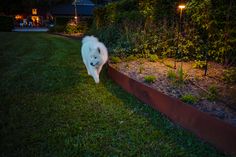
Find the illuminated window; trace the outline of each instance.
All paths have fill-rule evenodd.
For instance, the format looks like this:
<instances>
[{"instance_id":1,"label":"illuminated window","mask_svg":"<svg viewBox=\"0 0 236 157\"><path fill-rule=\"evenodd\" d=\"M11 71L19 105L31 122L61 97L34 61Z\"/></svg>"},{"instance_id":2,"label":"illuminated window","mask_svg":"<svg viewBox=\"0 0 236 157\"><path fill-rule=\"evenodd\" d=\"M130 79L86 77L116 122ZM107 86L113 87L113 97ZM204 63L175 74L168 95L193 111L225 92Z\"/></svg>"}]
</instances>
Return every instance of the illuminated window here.
<instances>
[{"instance_id":1,"label":"illuminated window","mask_svg":"<svg viewBox=\"0 0 236 157\"><path fill-rule=\"evenodd\" d=\"M33 15L37 15L37 9L32 9L32 13Z\"/></svg>"}]
</instances>

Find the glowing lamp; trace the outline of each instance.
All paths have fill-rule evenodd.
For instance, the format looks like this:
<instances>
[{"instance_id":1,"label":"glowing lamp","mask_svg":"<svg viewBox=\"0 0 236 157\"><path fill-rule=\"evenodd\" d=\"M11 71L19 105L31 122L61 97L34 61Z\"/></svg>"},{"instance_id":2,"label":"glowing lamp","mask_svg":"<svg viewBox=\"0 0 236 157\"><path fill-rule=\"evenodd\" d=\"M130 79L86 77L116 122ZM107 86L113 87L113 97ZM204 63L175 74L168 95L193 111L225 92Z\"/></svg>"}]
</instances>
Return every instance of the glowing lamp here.
<instances>
[{"instance_id":1,"label":"glowing lamp","mask_svg":"<svg viewBox=\"0 0 236 157\"><path fill-rule=\"evenodd\" d=\"M183 8L184 10L186 6L184 5L179 5L178 8L182 10Z\"/></svg>"}]
</instances>

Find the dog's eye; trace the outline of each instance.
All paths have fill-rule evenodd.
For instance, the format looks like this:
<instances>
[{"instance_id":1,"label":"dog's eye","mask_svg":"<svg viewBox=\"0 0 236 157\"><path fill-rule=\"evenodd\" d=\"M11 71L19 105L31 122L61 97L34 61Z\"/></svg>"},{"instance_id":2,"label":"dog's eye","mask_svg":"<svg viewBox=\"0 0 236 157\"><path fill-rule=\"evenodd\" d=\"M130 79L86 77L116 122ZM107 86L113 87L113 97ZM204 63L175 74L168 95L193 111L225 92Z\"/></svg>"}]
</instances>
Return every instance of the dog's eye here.
<instances>
[{"instance_id":1,"label":"dog's eye","mask_svg":"<svg viewBox=\"0 0 236 157\"><path fill-rule=\"evenodd\" d=\"M93 57L96 59L97 59L97 57Z\"/></svg>"}]
</instances>

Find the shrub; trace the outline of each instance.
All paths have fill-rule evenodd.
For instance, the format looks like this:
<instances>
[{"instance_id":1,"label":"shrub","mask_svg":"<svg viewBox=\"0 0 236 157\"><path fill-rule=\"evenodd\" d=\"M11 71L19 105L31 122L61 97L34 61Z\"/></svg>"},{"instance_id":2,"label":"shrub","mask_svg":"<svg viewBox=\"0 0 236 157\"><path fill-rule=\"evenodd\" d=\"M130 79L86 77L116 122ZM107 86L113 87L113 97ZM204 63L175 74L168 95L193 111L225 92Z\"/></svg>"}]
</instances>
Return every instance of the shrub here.
<instances>
[{"instance_id":1,"label":"shrub","mask_svg":"<svg viewBox=\"0 0 236 157\"><path fill-rule=\"evenodd\" d=\"M145 76L144 79L145 82L148 83L154 83L156 81L156 77L152 75L148 75L150 76Z\"/></svg>"},{"instance_id":2,"label":"shrub","mask_svg":"<svg viewBox=\"0 0 236 157\"><path fill-rule=\"evenodd\" d=\"M228 83L236 83L236 67L232 67L226 70L224 70L223 76L223 80Z\"/></svg>"},{"instance_id":3,"label":"shrub","mask_svg":"<svg viewBox=\"0 0 236 157\"><path fill-rule=\"evenodd\" d=\"M172 70L169 70L167 74L167 78L168 78L175 83L181 84L184 83L184 72L182 68L182 66L176 70L178 71L176 72Z\"/></svg>"},{"instance_id":4,"label":"shrub","mask_svg":"<svg viewBox=\"0 0 236 157\"><path fill-rule=\"evenodd\" d=\"M167 78L173 81L174 80L176 80L176 76L177 77L175 72L174 71L170 69L171 70L168 70L167 74Z\"/></svg>"},{"instance_id":5,"label":"shrub","mask_svg":"<svg viewBox=\"0 0 236 157\"><path fill-rule=\"evenodd\" d=\"M120 63L121 61L121 59L120 58L116 56L112 56L110 60L111 60L112 63Z\"/></svg>"},{"instance_id":6,"label":"shrub","mask_svg":"<svg viewBox=\"0 0 236 157\"><path fill-rule=\"evenodd\" d=\"M0 16L0 31L12 31L13 27L14 27L13 18L9 16Z\"/></svg>"},{"instance_id":7,"label":"shrub","mask_svg":"<svg viewBox=\"0 0 236 157\"><path fill-rule=\"evenodd\" d=\"M209 95L208 93L207 95L207 99L211 101L212 101L216 100L219 95L217 87L214 85L210 85L208 88Z\"/></svg>"},{"instance_id":8,"label":"shrub","mask_svg":"<svg viewBox=\"0 0 236 157\"><path fill-rule=\"evenodd\" d=\"M78 33L77 26L76 24L68 23L65 28L65 33L71 34L76 33Z\"/></svg>"},{"instance_id":9,"label":"shrub","mask_svg":"<svg viewBox=\"0 0 236 157\"><path fill-rule=\"evenodd\" d=\"M180 97L181 101L182 101L186 103L193 104L195 104L198 100L196 97L190 94L186 94L182 96L181 95L181 99Z\"/></svg>"},{"instance_id":10,"label":"shrub","mask_svg":"<svg viewBox=\"0 0 236 157\"><path fill-rule=\"evenodd\" d=\"M127 57L126 60L127 61L132 61L137 60L137 57L133 55L131 55Z\"/></svg>"},{"instance_id":11,"label":"shrub","mask_svg":"<svg viewBox=\"0 0 236 157\"><path fill-rule=\"evenodd\" d=\"M177 77L177 81L180 83L183 83L184 81L184 72L181 64L180 68L177 69L177 75L178 73Z\"/></svg>"},{"instance_id":12,"label":"shrub","mask_svg":"<svg viewBox=\"0 0 236 157\"><path fill-rule=\"evenodd\" d=\"M65 28L65 32L69 34L78 33L85 33L87 30L88 29L87 26L86 22L82 21L81 21L77 24L73 21L69 21L71 22L68 22Z\"/></svg>"},{"instance_id":13,"label":"shrub","mask_svg":"<svg viewBox=\"0 0 236 157\"><path fill-rule=\"evenodd\" d=\"M195 62L193 66L193 68L195 68L204 69L206 66L206 61L203 61L195 60Z\"/></svg>"},{"instance_id":14,"label":"shrub","mask_svg":"<svg viewBox=\"0 0 236 157\"><path fill-rule=\"evenodd\" d=\"M148 56L148 60L151 62L155 62L159 60L159 57L155 54L151 54Z\"/></svg>"}]
</instances>

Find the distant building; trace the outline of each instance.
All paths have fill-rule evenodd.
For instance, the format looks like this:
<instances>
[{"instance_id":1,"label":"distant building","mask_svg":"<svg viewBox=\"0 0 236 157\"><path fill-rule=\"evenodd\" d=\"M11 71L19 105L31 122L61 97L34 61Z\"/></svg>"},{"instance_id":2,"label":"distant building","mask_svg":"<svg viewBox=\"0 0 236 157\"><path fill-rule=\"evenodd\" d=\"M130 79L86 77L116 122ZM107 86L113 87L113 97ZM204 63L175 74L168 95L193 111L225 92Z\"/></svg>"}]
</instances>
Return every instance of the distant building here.
<instances>
[{"instance_id":1,"label":"distant building","mask_svg":"<svg viewBox=\"0 0 236 157\"><path fill-rule=\"evenodd\" d=\"M31 11L31 13L19 13L15 15L14 19L14 23L15 27L37 27L48 26L50 22L51 23L53 22L53 18L50 13L45 13L42 9L36 8L32 8Z\"/></svg>"}]
</instances>

